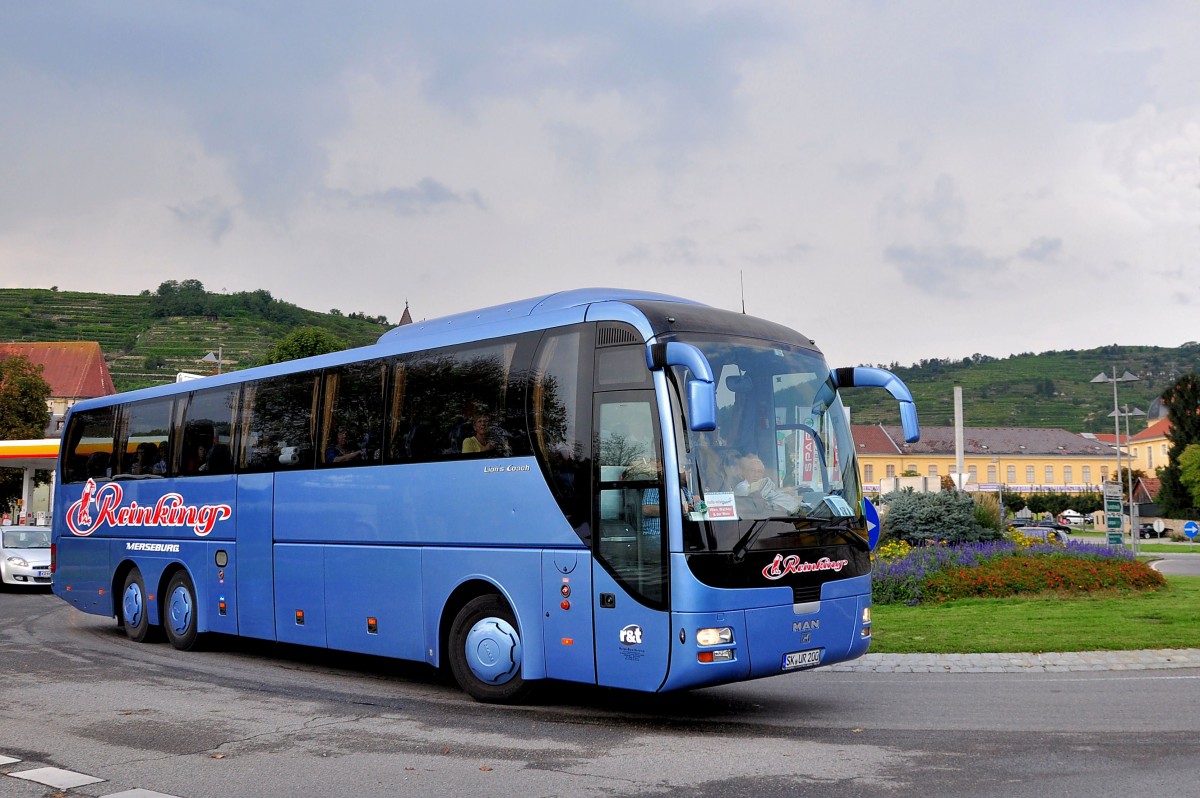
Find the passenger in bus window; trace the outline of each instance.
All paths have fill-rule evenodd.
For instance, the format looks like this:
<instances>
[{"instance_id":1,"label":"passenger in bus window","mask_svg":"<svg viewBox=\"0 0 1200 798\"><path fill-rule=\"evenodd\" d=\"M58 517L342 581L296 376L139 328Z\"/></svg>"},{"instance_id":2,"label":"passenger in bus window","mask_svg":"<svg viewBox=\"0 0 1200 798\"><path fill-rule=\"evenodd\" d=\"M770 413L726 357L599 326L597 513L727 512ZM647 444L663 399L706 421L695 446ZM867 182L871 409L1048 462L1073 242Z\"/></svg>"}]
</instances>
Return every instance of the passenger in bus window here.
<instances>
[{"instance_id":1,"label":"passenger in bus window","mask_svg":"<svg viewBox=\"0 0 1200 798\"><path fill-rule=\"evenodd\" d=\"M460 416L460 421L452 427L449 436L450 452L460 453L465 452L464 443L475 434L474 426L476 418L480 415L478 411L478 405L474 399L467 399L464 404Z\"/></svg>"},{"instance_id":2,"label":"passenger in bus window","mask_svg":"<svg viewBox=\"0 0 1200 798\"><path fill-rule=\"evenodd\" d=\"M365 453L362 448L354 448L349 442L348 429L339 426L336 433L336 440L335 444L327 448L325 455L325 463L345 464L362 460Z\"/></svg>"},{"instance_id":3,"label":"passenger in bus window","mask_svg":"<svg viewBox=\"0 0 1200 798\"><path fill-rule=\"evenodd\" d=\"M497 448L498 442L492 432L490 418L485 415L477 415L473 420L472 425L474 434L463 441L461 451L465 454L491 452Z\"/></svg>"},{"instance_id":4,"label":"passenger in bus window","mask_svg":"<svg viewBox=\"0 0 1200 798\"><path fill-rule=\"evenodd\" d=\"M108 478L110 475L108 470L110 455L108 452L93 452L88 459L86 469L87 477L92 478Z\"/></svg>"},{"instance_id":5,"label":"passenger in bus window","mask_svg":"<svg viewBox=\"0 0 1200 798\"><path fill-rule=\"evenodd\" d=\"M168 471L168 465L166 461L167 447L167 442L163 441L159 445L157 450L158 454L157 458L152 467L151 473L161 476L165 476Z\"/></svg>"},{"instance_id":6,"label":"passenger in bus window","mask_svg":"<svg viewBox=\"0 0 1200 798\"><path fill-rule=\"evenodd\" d=\"M197 444L195 452L186 460L185 467L186 472L190 474L201 473L207 471L208 466L207 461L208 452L207 447L202 443Z\"/></svg>"},{"instance_id":7,"label":"passenger in bus window","mask_svg":"<svg viewBox=\"0 0 1200 798\"><path fill-rule=\"evenodd\" d=\"M661 520L662 510L659 487L643 489L642 493L641 518L641 532L647 536L661 536ZM637 465L633 478L657 480L662 479L660 464L652 459L644 465ZM682 510L686 514L692 510L692 494L686 483L686 475L680 475L680 493Z\"/></svg>"},{"instance_id":8,"label":"passenger in bus window","mask_svg":"<svg viewBox=\"0 0 1200 798\"><path fill-rule=\"evenodd\" d=\"M154 467L158 460L158 447L152 443L144 442L137 445L134 461L130 469L130 473L137 475L150 475L154 473Z\"/></svg>"}]
</instances>

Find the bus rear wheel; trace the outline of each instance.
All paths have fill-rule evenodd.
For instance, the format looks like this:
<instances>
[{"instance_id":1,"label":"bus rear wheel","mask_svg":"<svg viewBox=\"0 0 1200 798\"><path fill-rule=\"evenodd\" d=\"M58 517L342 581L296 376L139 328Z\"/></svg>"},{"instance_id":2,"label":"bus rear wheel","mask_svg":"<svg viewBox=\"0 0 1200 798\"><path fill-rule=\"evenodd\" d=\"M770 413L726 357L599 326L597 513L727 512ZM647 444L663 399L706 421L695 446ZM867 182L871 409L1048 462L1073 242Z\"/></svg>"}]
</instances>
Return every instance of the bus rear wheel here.
<instances>
[{"instance_id":1,"label":"bus rear wheel","mask_svg":"<svg viewBox=\"0 0 1200 798\"><path fill-rule=\"evenodd\" d=\"M137 568L133 568L127 574L121 596L121 614L122 624L127 635L133 642L143 642L147 639L150 629L148 613L146 604L147 596L144 581L140 572Z\"/></svg>"},{"instance_id":2,"label":"bus rear wheel","mask_svg":"<svg viewBox=\"0 0 1200 798\"><path fill-rule=\"evenodd\" d=\"M164 629L168 641L178 650L187 651L195 647L198 639L195 591L192 581L186 572L181 570L176 572L169 581L166 594Z\"/></svg>"},{"instance_id":3,"label":"bus rear wheel","mask_svg":"<svg viewBox=\"0 0 1200 798\"><path fill-rule=\"evenodd\" d=\"M515 617L505 601L497 595L486 595L470 600L456 616L450 630L448 658L452 674L462 689L475 700L486 703L515 703L528 696L533 686L521 677L523 649Z\"/></svg>"}]
</instances>

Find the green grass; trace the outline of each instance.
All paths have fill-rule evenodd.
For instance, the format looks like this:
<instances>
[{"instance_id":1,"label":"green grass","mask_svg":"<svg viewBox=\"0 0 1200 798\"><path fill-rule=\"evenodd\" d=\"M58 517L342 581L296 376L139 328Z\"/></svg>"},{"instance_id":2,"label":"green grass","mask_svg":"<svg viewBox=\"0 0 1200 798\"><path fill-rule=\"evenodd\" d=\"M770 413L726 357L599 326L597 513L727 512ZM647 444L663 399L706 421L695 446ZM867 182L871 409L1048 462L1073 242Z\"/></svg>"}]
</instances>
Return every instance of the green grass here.
<instances>
[{"instance_id":1,"label":"green grass","mask_svg":"<svg viewBox=\"0 0 1200 798\"><path fill-rule=\"evenodd\" d=\"M1200 546L1194 543L1189 544L1185 546L1167 544L1139 542L1138 549L1138 554L1160 554L1164 553L1177 554L1193 554L1200 553Z\"/></svg>"},{"instance_id":2,"label":"green grass","mask_svg":"<svg viewBox=\"0 0 1200 798\"><path fill-rule=\"evenodd\" d=\"M1168 576L1169 589L1139 593L1082 596L1013 597L1000 599L970 599L912 607L901 605L878 605L873 608L873 636L871 653L983 653L1200 648L1200 577Z\"/></svg>"}]
</instances>

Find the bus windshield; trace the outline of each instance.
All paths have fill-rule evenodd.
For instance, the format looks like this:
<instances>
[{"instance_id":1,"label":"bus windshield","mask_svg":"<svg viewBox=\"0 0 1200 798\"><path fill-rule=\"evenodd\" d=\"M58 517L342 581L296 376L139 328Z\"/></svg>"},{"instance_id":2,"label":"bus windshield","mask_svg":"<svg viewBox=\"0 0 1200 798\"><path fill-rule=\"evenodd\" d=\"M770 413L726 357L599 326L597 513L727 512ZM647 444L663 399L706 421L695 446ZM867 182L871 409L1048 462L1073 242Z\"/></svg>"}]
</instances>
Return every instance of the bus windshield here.
<instances>
[{"instance_id":1,"label":"bus windshield","mask_svg":"<svg viewBox=\"0 0 1200 798\"><path fill-rule=\"evenodd\" d=\"M861 492L849 423L825 361L818 352L771 342L697 335L679 337L696 346L706 355L716 378L718 425L714 432L690 432L682 422L678 426L681 487L685 495L685 545L688 550L731 551L736 555L755 549L784 549L845 543L866 548L865 527L861 509ZM676 385L683 385L683 374L675 374Z\"/></svg>"}]
</instances>

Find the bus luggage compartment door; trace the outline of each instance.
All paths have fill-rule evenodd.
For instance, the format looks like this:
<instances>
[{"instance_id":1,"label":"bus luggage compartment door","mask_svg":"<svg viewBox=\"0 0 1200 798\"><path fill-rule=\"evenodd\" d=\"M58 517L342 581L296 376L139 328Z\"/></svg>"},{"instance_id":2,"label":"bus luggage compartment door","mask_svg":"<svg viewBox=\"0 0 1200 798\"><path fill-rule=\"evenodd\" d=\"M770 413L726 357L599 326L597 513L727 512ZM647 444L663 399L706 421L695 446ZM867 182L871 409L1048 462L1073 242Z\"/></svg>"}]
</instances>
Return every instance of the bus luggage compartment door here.
<instances>
[{"instance_id":1,"label":"bus luggage compartment door","mask_svg":"<svg viewBox=\"0 0 1200 798\"><path fill-rule=\"evenodd\" d=\"M548 678L595 684L596 680L591 589L591 553L583 549L569 550L544 550L542 556L544 628L546 674Z\"/></svg>"}]
</instances>

